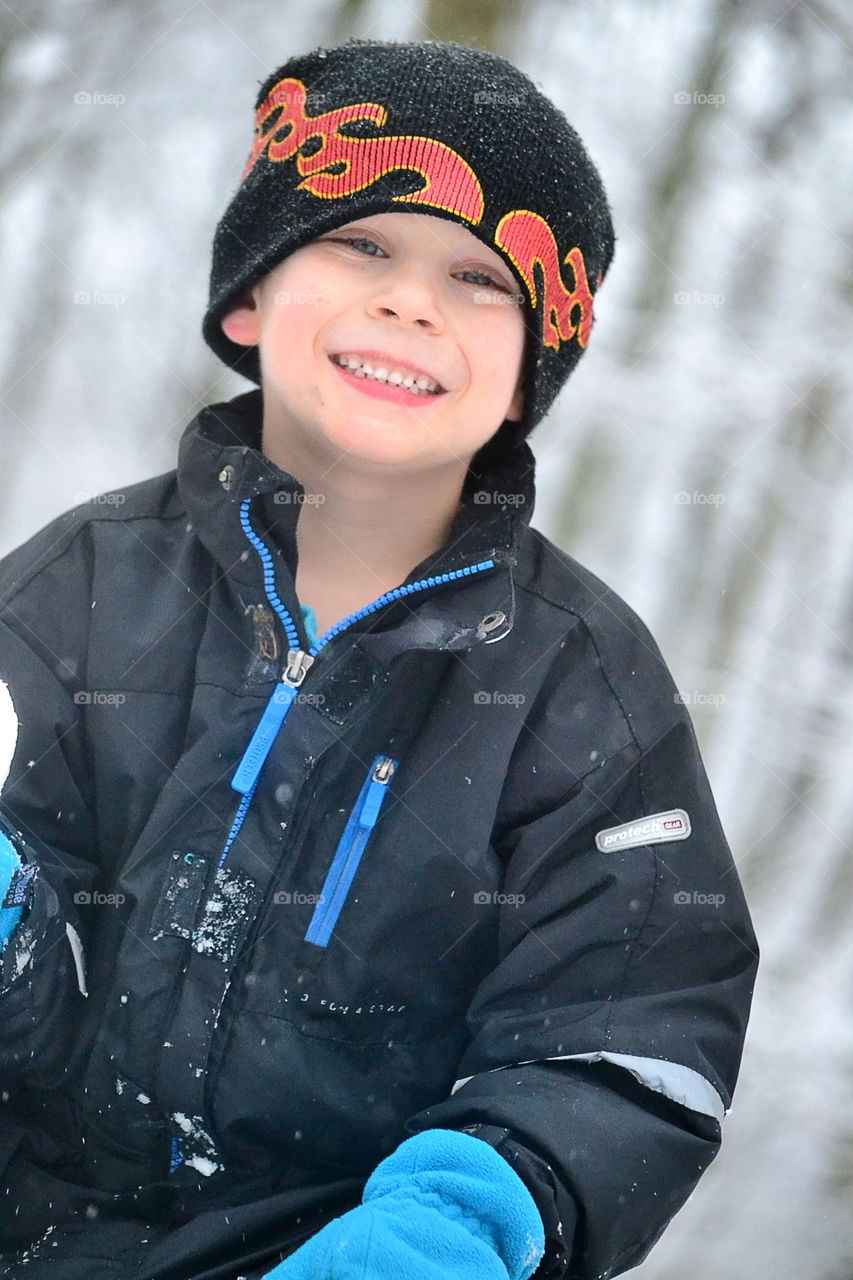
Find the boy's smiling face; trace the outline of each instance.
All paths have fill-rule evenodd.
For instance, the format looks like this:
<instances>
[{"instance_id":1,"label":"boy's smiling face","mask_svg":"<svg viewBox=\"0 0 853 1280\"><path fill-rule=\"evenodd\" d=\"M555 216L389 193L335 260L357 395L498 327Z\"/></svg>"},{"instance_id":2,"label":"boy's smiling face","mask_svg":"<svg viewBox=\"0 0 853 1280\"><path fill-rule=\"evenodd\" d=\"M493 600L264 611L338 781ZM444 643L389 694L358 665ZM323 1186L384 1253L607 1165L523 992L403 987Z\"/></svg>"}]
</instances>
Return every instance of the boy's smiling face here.
<instances>
[{"instance_id":1,"label":"boy's smiling face","mask_svg":"<svg viewBox=\"0 0 853 1280\"><path fill-rule=\"evenodd\" d=\"M366 216L324 234L287 257L247 294L221 322L226 335L242 345L259 345L264 399L264 451L276 461L305 453L331 467L345 461L362 472L388 469L412 473L447 468L464 473L471 458L507 418L520 420L523 404L520 379L526 332L519 282L505 261L461 224L431 215L398 212ZM380 378L352 371L358 362Z\"/></svg>"}]
</instances>

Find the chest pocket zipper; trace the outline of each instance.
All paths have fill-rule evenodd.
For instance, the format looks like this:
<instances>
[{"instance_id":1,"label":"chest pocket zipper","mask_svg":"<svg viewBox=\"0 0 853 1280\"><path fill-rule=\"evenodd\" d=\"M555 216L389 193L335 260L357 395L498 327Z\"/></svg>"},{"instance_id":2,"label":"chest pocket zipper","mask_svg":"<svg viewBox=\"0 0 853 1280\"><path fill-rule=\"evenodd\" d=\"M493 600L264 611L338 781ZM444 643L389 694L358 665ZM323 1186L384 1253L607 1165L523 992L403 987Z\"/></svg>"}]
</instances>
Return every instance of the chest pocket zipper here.
<instances>
[{"instance_id":1,"label":"chest pocket zipper","mask_svg":"<svg viewBox=\"0 0 853 1280\"><path fill-rule=\"evenodd\" d=\"M347 822L322 888L321 894L304 939L321 947L327 946L343 906L372 830L377 820L386 795L388 784L399 762L387 756L378 755L374 760Z\"/></svg>"}]
</instances>

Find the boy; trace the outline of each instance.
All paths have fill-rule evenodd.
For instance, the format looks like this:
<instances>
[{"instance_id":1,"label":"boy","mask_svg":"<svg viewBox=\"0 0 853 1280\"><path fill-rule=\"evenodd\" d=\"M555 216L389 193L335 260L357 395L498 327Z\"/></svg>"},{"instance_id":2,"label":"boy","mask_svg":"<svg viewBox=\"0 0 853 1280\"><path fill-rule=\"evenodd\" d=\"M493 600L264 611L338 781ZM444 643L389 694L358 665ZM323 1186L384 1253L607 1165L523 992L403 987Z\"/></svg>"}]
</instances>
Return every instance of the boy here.
<instances>
[{"instance_id":1,"label":"boy","mask_svg":"<svg viewBox=\"0 0 853 1280\"><path fill-rule=\"evenodd\" d=\"M126 489L123 504L90 504L57 520L0 565L0 675L10 686L20 732L7 790L2 975L2 1275L170 1280L593 1277L614 1276L641 1262L716 1153L739 1065L756 965L755 937L685 709L649 632L617 595L532 528L533 457L526 440L589 341L593 296L609 266L614 239L601 179L564 117L506 60L455 44L358 42L292 59L262 85L244 178L217 229L205 339L260 388L203 410L183 435L177 471Z\"/></svg>"}]
</instances>

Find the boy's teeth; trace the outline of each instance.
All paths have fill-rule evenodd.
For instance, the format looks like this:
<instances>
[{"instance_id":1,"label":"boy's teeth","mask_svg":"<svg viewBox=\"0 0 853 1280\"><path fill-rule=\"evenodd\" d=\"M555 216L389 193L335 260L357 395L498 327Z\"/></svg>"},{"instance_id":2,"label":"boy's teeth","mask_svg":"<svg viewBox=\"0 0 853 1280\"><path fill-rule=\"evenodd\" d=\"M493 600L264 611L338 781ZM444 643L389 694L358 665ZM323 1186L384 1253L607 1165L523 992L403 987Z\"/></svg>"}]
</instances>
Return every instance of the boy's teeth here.
<instances>
[{"instance_id":1,"label":"boy's teeth","mask_svg":"<svg viewBox=\"0 0 853 1280\"><path fill-rule=\"evenodd\" d=\"M415 394L435 394L438 390L438 385L424 375L416 377L381 365L375 368L368 362L353 356L336 357L336 362L359 377L367 377L397 386L401 385Z\"/></svg>"}]
</instances>

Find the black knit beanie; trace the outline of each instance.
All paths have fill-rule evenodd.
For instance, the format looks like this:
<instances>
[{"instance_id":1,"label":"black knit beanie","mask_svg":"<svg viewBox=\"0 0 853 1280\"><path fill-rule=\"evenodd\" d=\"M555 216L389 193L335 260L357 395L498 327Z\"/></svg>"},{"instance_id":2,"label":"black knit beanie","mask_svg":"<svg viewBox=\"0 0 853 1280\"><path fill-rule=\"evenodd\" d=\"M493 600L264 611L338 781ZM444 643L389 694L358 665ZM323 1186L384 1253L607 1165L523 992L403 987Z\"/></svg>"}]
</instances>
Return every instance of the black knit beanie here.
<instances>
[{"instance_id":1,"label":"black knit beanie","mask_svg":"<svg viewBox=\"0 0 853 1280\"><path fill-rule=\"evenodd\" d=\"M453 42L402 42L356 40L292 58L266 79L257 97L254 142L238 189L215 230L208 309L201 330L207 343L226 363L260 385L258 347L243 347L227 338L219 323L241 296L294 250L339 225L373 214L408 210L456 220L505 259L520 283L528 332L524 361L524 417L515 429L524 437L539 422L586 347L593 322L592 298L610 265L615 241L603 184L580 139L559 110L518 69L502 57Z\"/></svg>"}]
</instances>

